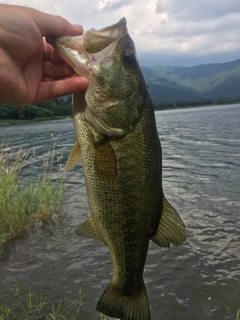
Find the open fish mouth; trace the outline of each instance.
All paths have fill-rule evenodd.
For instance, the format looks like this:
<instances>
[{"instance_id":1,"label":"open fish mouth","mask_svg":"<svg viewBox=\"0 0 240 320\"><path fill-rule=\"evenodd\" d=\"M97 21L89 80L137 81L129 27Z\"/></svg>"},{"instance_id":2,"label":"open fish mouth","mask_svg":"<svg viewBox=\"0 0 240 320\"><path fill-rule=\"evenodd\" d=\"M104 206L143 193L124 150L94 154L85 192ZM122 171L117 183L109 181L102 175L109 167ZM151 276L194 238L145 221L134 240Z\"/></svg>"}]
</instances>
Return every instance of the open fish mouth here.
<instances>
[{"instance_id":1,"label":"open fish mouth","mask_svg":"<svg viewBox=\"0 0 240 320\"><path fill-rule=\"evenodd\" d=\"M82 98L82 115L84 119L100 133L110 136L121 136L132 130L134 125L139 117L139 112L133 112L133 118L131 125L126 125L128 116L123 126L124 118L119 126L116 122L110 124L104 115L111 112L112 109L125 109L124 105L131 96L134 89L123 90L119 91L119 87L117 83L119 75L122 71L116 72L114 80L114 87L112 79L108 81L102 80L109 77L103 72L110 74L112 69L117 65L122 64L121 57L122 50L125 50L126 44L122 45L121 42L126 42L129 36L126 24L126 19L122 18L114 25L99 30L91 29L85 32L80 36L72 36L52 37L48 38L48 42L54 47L67 64L71 66L78 75L86 77L90 84L85 93L85 102ZM126 48L125 59L135 59L135 47L133 46L132 50ZM130 50L133 56L130 56Z\"/></svg>"},{"instance_id":2,"label":"open fish mouth","mask_svg":"<svg viewBox=\"0 0 240 320\"><path fill-rule=\"evenodd\" d=\"M116 47L119 40L126 35L127 31L126 22L126 18L121 18L118 23L100 30L90 29L80 36L47 37L47 40L53 47L57 49L60 55L74 70L78 75L83 76L89 79L91 75L98 66L103 63L106 68L111 68L111 61L109 58L115 54Z\"/></svg>"}]
</instances>

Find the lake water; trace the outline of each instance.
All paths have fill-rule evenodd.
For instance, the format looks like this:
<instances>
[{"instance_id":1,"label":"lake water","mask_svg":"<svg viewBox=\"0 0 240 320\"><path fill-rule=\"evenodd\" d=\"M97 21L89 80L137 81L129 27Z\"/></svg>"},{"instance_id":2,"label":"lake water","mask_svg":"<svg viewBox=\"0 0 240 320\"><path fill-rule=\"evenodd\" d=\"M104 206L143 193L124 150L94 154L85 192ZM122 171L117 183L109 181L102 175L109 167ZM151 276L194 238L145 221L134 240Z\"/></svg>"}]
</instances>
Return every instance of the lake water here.
<instances>
[{"instance_id":1,"label":"lake water","mask_svg":"<svg viewBox=\"0 0 240 320\"><path fill-rule=\"evenodd\" d=\"M240 158L240 105L232 105L156 112L156 118L163 151L163 185L165 194L172 204L178 211L186 224L188 239L182 246L163 249L151 242L145 269L145 280L149 298L152 320L193 320L232 319L227 308L235 315L240 305L240 172L239 168ZM20 238L8 244L0 256L0 294L9 292L14 285L16 277L36 292L47 293L58 302L60 297L76 298L77 288L82 288L83 292L90 294L82 308L79 319L86 320L99 320L99 313L95 311L95 306L104 289L111 279L112 269L107 248L95 241L75 236L74 230L85 218L88 213L88 207L81 166L77 166L66 175L67 189L65 197L64 214L44 227L37 225L29 230ZM15 126L0 127L0 141L14 148L23 147L24 151L34 149L35 155L24 172L25 177L32 180L36 179L36 173L41 171L43 161L47 156L47 152L55 145L57 155L63 154L63 164L72 147L61 145L74 143L75 139L72 122L66 120Z\"/></svg>"}]
</instances>

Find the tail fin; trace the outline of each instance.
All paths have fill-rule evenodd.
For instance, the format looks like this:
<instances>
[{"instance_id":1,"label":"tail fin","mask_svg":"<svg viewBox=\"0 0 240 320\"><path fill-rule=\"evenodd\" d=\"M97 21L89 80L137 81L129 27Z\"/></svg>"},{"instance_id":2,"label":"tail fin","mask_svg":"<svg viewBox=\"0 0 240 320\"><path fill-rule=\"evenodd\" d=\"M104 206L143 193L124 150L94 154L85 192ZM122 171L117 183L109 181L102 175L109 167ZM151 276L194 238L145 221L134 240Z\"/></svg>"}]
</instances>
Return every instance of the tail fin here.
<instances>
[{"instance_id":1,"label":"tail fin","mask_svg":"<svg viewBox=\"0 0 240 320\"><path fill-rule=\"evenodd\" d=\"M151 320L150 314L147 294L144 282L141 290L137 294L127 295L122 292L116 288L110 283L102 295L97 305L96 310L110 317L117 318L123 320Z\"/></svg>"}]
</instances>

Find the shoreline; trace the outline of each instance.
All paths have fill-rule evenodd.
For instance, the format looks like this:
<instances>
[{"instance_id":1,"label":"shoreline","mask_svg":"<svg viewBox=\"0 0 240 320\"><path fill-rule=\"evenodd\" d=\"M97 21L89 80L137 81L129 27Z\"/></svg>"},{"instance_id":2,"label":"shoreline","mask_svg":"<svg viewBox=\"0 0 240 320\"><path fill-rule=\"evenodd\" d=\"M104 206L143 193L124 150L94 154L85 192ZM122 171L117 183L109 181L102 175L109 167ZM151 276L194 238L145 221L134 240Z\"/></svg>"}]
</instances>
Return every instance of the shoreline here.
<instances>
[{"instance_id":1,"label":"shoreline","mask_svg":"<svg viewBox=\"0 0 240 320\"><path fill-rule=\"evenodd\" d=\"M26 120L11 119L1 120L0 118L0 127L2 126L19 125L29 124L39 122L49 121L62 120L72 120L71 116L67 115L66 116L62 116L50 117L37 118Z\"/></svg>"},{"instance_id":2,"label":"shoreline","mask_svg":"<svg viewBox=\"0 0 240 320\"><path fill-rule=\"evenodd\" d=\"M48 121L63 120L72 120L72 116L67 115L65 116L47 117L31 119L27 120L21 120L13 119L1 120L0 118L0 127L8 126L13 125L22 125L32 123ZM222 106L226 106L239 105L240 103L240 102L234 102L232 103L220 104L216 104L196 105L176 106L162 107L156 107L154 108L154 112L158 111L177 110L195 108L207 107Z\"/></svg>"},{"instance_id":3,"label":"shoreline","mask_svg":"<svg viewBox=\"0 0 240 320\"><path fill-rule=\"evenodd\" d=\"M239 102L225 103L218 104L220 103L213 104L195 105L177 106L162 107L154 108L154 111L160 111L173 110L184 109L195 108L208 107L221 106L225 106L240 105L240 100Z\"/></svg>"}]
</instances>

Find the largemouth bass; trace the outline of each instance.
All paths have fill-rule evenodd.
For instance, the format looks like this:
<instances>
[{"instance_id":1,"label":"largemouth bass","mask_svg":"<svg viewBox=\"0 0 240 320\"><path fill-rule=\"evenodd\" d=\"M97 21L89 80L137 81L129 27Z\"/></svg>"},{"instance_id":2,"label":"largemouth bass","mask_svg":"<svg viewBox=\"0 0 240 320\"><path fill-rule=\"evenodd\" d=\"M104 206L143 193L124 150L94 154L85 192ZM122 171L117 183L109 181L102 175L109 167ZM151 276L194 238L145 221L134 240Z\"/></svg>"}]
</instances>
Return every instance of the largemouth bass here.
<instances>
[{"instance_id":1,"label":"largemouth bass","mask_svg":"<svg viewBox=\"0 0 240 320\"><path fill-rule=\"evenodd\" d=\"M66 169L70 169L77 163L82 161L90 210L89 218L75 230L76 234L93 238L108 246L111 255L114 272L112 280L103 293L97 305L97 310L109 316L123 320L150 320L150 315L148 299L143 279L143 273L150 240L162 247L170 247L170 242L177 246L183 243L187 237L184 224L177 212L164 197L162 186L162 166L161 147L156 126L153 107L141 69L138 62L134 44L128 33L124 17L118 23L98 31L94 29L85 32L82 36L72 37L65 36L51 39L50 42L69 65L80 75L89 78L89 86L85 93L75 94L73 98L73 117L77 140L67 162Z\"/></svg>"}]
</instances>

